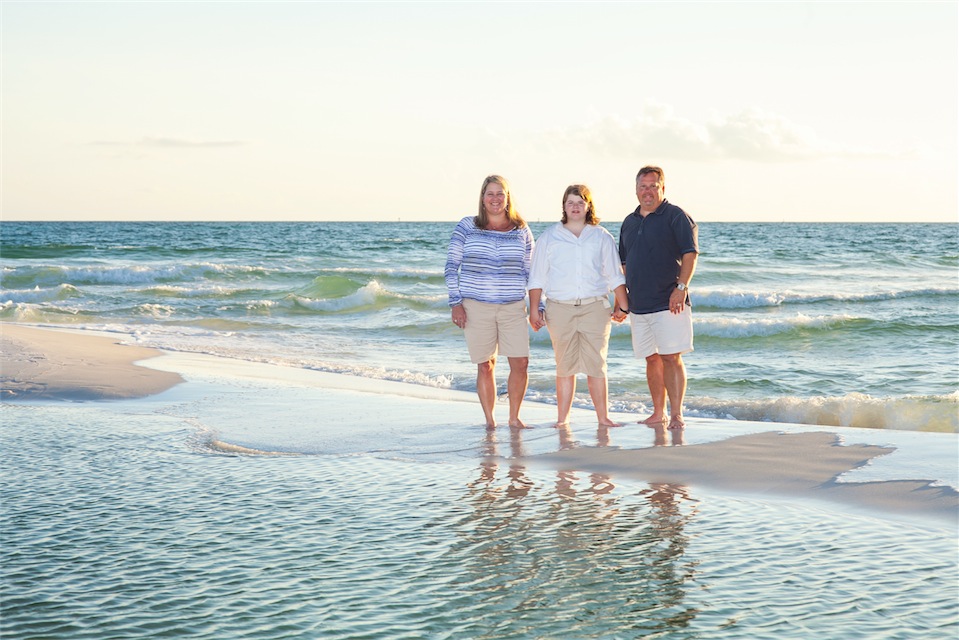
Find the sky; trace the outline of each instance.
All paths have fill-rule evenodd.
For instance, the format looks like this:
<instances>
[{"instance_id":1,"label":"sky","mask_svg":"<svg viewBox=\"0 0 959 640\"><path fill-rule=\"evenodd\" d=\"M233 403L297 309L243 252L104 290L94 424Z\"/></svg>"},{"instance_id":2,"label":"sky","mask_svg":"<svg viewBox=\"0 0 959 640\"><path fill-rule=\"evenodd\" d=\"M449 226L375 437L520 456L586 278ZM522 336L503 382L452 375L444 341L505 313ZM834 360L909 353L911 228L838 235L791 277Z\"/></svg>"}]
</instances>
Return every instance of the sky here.
<instances>
[{"instance_id":1,"label":"sky","mask_svg":"<svg viewBox=\"0 0 959 640\"><path fill-rule=\"evenodd\" d=\"M0 2L0 220L457 220L476 211L482 180L491 173L507 177L520 212L531 222L560 219L562 194L568 184L587 184L603 220L620 220L636 207L635 175L650 163L666 170L666 197L699 221L959 222L959 2L58 2Z\"/></svg>"}]
</instances>

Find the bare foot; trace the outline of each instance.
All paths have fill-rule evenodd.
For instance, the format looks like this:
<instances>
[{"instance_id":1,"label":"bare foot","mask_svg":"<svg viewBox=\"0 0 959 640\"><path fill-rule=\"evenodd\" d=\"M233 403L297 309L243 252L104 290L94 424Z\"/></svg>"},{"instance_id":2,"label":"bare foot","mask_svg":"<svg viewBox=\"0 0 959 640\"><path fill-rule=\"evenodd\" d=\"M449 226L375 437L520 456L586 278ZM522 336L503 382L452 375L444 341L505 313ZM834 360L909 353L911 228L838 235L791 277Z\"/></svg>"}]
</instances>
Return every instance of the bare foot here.
<instances>
[{"instance_id":1,"label":"bare foot","mask_svg":"<svg viewBox=\"0 0 959 640\"><path fill-rule=\"evenodd\" d=\"M556 423L552 426L555 428L565 428L570 426L569 419L561 420L558 419Z\"/></svg>"},{"instance_id":2,"label":"bare foot","mask_svg":"<svg viewBox=\"0 0 959 640\"><path fill-rule=\"evenodd\" d=\"M647 418L638 421L639 424L643 424L650 427L654 428L657 426L666 422L663 415L659 414L655 414Z\"/></svg>"},{"instance_id":3,"label":"bare foot","mask_svg":"<svg viewBox=\"0 0 959 640\"><path fill-rule=\"evenodd\" d=\"M614 422L608 418L603 419L599 419L598 424L602 427L607 427L611 428L620 427L624 426L623 423Z\"/></svg>"},{"instance_id":4,"label":"bare foot","mask_svg":"<svg viewBox=\"0 0 959 640\"><path fill-rule=\"evenodd\" d=\"M685 423L682 416L673 416L669 424L668 429L672 430L685 429Z\"/></svg>"},{"instance_id":5,"label":"bare foot","mask_svg":"<svg viewBox=\"0 0 959 640\"><path fill-rule=\"evenodd\" d=\"M526 425L521 419L509 420L509 427L512 429L530 429L533 427Z\"/></svg>"}]
</instances>

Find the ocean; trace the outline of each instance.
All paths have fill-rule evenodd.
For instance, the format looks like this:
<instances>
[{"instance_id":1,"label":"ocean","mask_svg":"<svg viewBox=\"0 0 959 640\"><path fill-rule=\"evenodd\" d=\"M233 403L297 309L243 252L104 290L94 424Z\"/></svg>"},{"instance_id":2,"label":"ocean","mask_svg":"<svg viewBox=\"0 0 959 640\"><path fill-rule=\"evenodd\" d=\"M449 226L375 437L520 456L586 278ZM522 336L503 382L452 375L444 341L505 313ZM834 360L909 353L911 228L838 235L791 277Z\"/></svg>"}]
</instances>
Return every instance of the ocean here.
<instances>
[{"instance_id":1,"label":"ocean","mask_svg":"<svg viewBox=\"0 0 959 640\"><path fill-rule=\"evenodd\" d=\"M887 512L824 499L658 482L596 471L552 469L539 454L580 447L640 448L660 445L645 426L598 430L582 382L569 432L554 430L553 360L547 333L532 333L531 384L523 415L535 429L486 431L475 395L475 375L459 331L450 321L442 272L452 223L4 223L1 229L0 320L61 329L81 329L168 352L147 365L183 373L188 381L154 397L111 402L0 402L0 638L75 640L166 638L279 640L436 639L850 639L955 637L959 624L956 519ZM693 446L745 433L829 430L848 445L872 443L896 448L838 479L861 483L924 479L958 489L957 449L959 246L955 225L702 224L699 232L703 252L692 289L697 350L688 356L687 430L670 435L671 443ZM628 326L614 326L609 365L612 418L643 417L649 406L642 365L631 355Z\"/></svg>"},{"instance_id":2,"label":"ocean","mask_svg":"<svg viewBox=\"0 0 959 640\"><path fill-rule=\"evenodd\" d=\"M475 390L475 367L468 360L460 331L450 321L443 275L446 247L455 222L295 223L3 223L0 320L116 332L142 345L461 390ZM685 414L695 417L948 432L959 432L959 226L944 224L781 224L700 223L701 255L690 293L694 311L695 352L685 357L689 381ZM628 323L613 326L609 359L611 411L643 413L650 409L643 362L632 357ZM532 334L529 399L555 403L553 355L546 329ZM577 406L591 406L582 380L577 393ZM618 239L619 222L605 224ZM537 236L549 224L531 223ZM498 380L505 393L505 371L498 371Z\"/></svg>"}]
</instances>

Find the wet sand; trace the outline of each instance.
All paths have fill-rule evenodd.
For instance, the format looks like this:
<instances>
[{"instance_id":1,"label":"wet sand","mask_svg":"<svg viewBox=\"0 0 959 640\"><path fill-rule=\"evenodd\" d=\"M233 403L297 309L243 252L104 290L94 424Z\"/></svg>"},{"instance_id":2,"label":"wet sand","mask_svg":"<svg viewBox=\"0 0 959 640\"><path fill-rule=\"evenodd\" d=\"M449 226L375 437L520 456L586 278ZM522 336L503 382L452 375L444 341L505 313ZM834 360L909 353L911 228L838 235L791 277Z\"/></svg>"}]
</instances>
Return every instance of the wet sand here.
<instances>
[{"instance_id":1,"label":"wet sand","mask_svg":"<svg viewBox=\"0 0 959 640\"><path fill-rule=\"evenodd\" d=\"M6 401L39 399L79 401L141 398L162 392L183 381L179 374L138 366L136 362L160 356L161 352L153 349L123 345L110 338L58 330L49 330L2 323L0 327L0 398Z\"/></svg>"},{"instance_id":2,"label":"wet sand","mask_svg":"<svg viewBox=\"0 0 959 640\"><path fill-rule=\"evenodd\" d=\"M824 432L783 433L771 432L736 436L719 441L693 445L636 449L584 448L545 454L539 459L564 470L584 469L639 479L653 483L667 483L712 488L725 491L807 497L853 503L903 514L928 514L954 518L959 517L959 495L952 487L936 486L925 480L907 480L872 482L837 482L838 475L867 464L874 458L892 453L894 448L862 444L842 445L839 434Z\"/></svg>"}]
</instances>

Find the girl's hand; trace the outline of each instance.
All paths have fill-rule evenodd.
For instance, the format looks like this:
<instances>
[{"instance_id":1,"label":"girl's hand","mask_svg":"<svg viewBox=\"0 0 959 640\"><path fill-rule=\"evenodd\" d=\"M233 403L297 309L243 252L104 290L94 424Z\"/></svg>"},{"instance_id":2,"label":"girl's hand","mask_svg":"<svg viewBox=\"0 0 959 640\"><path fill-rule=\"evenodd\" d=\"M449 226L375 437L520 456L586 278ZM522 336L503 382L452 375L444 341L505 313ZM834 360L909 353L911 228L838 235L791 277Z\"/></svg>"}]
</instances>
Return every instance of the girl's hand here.
<instances>
[{"instance_id":1,"label":"girl's hand","mask_svg":"<svg viewBox=\"0 0 959 640\"><path fill-rule=\"evenodd\" d=\"M545 326L545 322L542 313L537 309L531 309L529 316L529 323L532 328L536 331Z\"/></svg>"}]
</instances>

